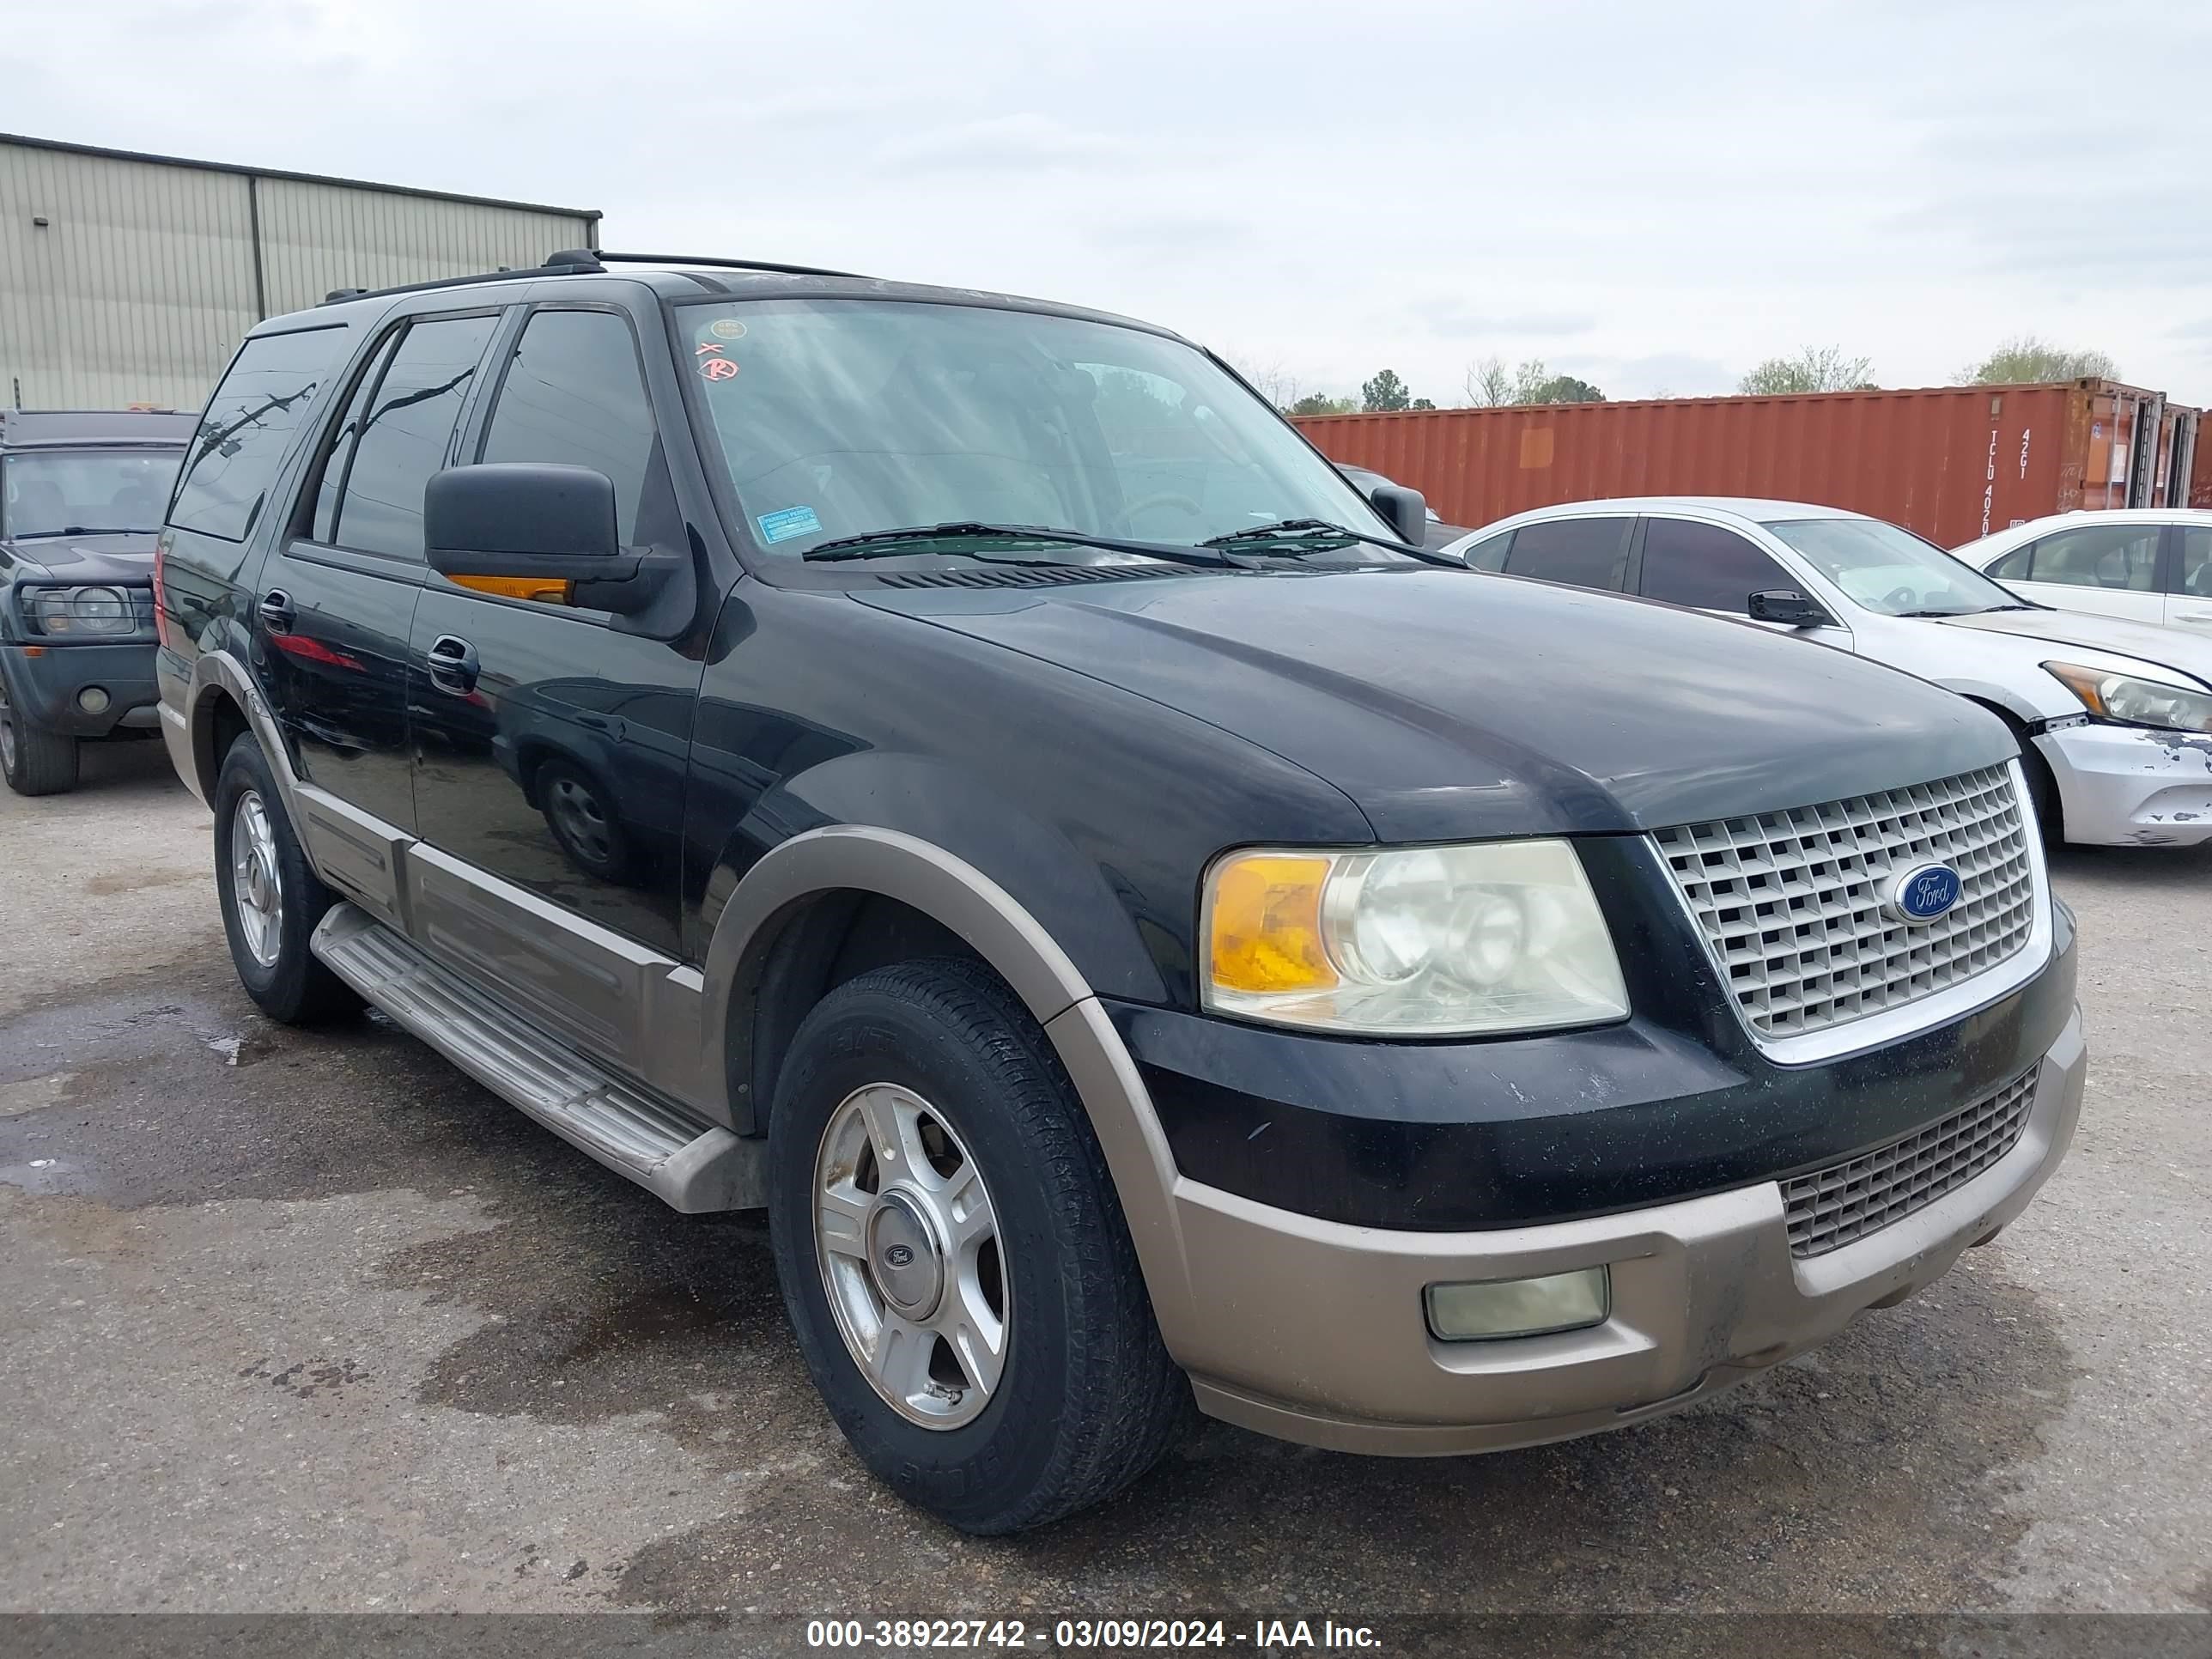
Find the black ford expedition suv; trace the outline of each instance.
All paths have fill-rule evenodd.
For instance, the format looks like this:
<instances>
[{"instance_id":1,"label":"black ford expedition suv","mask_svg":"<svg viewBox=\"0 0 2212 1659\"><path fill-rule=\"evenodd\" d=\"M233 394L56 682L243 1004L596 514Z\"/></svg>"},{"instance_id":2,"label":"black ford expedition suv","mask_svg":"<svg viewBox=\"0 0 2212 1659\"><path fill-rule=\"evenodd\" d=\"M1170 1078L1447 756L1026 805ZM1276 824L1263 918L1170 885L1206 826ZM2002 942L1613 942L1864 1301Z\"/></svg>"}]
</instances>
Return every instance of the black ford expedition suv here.
<instances>
[{"instance_id":1,"label":"black ford expedition suv","mask_svg":"<svg viewBox=\"0 0 2212 1659\"><path fill-rule=\"evenodd\" d=\"M151 562L155 539L192 418L171 412L0 410L0 775L17 794L39 795L65 792L77 783L81 741L154 735L156 726Z\"/></svg>"},{"instance_id":2,"label":"black ford expedition suv","mask_svg":"<svg viewBox=\"0 0 2212 1659\"><path fill-rule=\"evenodd\" d=\"M1704 1398L1914 1292L2021 1211L2070 1139L2083 1083L2071 916L2051 896L2012 737L1992 715L1911 678L1732 622L1425 562L1419 497L1384 489L1369 503L1215 359L1160 329L1054 304L728 262L649 269L580 252L497 277L353 297L257 327L214 394L163 532L161 718L179 772L212 806L222 915L240 976L270 1016L302 1022L367 999L545 1126L684 1212L766 1207L787 1310L815 1382L863 1458L912 1500L972 1531L1011 1531L1103 1498L1157 1458L1191 1407L1289 1439L1367 1453L1469 1453L1622 1425Z\"/></svg>"}]
</instances>

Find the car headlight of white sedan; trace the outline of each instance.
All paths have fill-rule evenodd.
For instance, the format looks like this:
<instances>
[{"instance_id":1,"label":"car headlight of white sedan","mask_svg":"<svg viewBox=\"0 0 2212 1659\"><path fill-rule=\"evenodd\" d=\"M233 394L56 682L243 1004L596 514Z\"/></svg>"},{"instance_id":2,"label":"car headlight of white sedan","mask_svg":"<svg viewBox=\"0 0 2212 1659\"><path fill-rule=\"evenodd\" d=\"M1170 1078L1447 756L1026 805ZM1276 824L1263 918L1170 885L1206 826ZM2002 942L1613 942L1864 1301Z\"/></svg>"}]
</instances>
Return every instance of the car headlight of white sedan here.
<instances>
[{"instance_id":1,"label":"car headlight of white sedan","mask_svg":"<svg viewBox=\"0 0 2212 1659\"><path fill-rule=\"evenodd\" d=\"M2093 717L2118 723L2192 732L2212 732L2212 693L2055 660L2042 665L2075 694Z\"/></svg>"}]
</instances>

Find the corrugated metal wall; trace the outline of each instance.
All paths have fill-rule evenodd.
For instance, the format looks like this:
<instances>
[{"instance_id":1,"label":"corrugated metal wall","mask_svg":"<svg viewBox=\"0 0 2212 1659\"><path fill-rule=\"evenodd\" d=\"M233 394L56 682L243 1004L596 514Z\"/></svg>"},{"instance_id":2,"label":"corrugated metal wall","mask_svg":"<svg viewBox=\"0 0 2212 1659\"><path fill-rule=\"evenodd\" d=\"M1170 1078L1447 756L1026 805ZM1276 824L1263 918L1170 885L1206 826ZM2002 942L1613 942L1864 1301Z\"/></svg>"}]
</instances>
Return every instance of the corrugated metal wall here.
<instances>
[{"instance_id":1,"label":"corrugated metal wall","mask_svg":"<svg viewBox=\"0 0 2212 1659\"><path fill-rule=\"evenodd\" d=\"M139 402L197 410L228 352L256 319L247 181L240 176L0 143L0 400L25 408L117 408Z\"/></svg>"},{"instance_id":2,"label":"corrugated metal wall","mask_svg":"<svg viewBox=\"0 0 2212 1659\"><path fill-rule=\"evenodd\" d=\"M584 219L289 179L264 178L257 184L268 308L271 316L313 305L337 286L374 288L538 264L555 250L590 245L590 224Z\"/></svg>"},{"instance_id":3,"label":"corrugated metal wall","mask_svg":"<svg viewBox=\"0 0 2212 1659\"><path fill-rule=\"evenodd\" d=\"M2094 380L2059 384L1525 406L1300 418L1296 423L1333 459L1368 467L1420 490L1445 520L1475 527L1534 507L1586 499L1651 495L1747 495L1801 501L1860 511L1903 524L1948 547L2050 512L2128 504L2128 463L2138 415L2155 410L2160 395Z\"/></svg>"},{"instance_id":4,"label":"corrugated metal wall","mask_svg":"<svg viewBox=\"0 0 2212 1659\"><path fill-rule=\"evenodd\" d=\"M596 241L592 216L422 196L391 190L0 141L0 404L33 408L118 408L138 403L197 410L241 336L260 319L313 305L337 286L379 287L536 264L554 250Z\"/></svg>"}]
</instances>

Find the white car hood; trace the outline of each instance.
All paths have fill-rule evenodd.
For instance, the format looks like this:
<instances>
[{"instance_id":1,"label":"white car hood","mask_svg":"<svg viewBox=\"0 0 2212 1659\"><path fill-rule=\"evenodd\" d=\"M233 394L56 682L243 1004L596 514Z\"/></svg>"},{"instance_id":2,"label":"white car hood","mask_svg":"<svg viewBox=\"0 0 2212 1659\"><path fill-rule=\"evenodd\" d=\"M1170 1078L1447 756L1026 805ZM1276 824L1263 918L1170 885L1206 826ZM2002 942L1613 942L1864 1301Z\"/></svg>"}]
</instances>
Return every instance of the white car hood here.
<instances>
[{"instance_id":1,"label":"white car hood","mask_svg":"<svg viewBox=\"0 0 2212 1659\"><path fill-rule=\"evenodd\" d=\"M2061 645L2075 645L2134 658L2180 670L2212 685L2212 641L2200 641L2176 630L2095 615L2053 610L1992 612L1943 620L1942 626L2021 636Z\"/></svg>"}]
</instances>

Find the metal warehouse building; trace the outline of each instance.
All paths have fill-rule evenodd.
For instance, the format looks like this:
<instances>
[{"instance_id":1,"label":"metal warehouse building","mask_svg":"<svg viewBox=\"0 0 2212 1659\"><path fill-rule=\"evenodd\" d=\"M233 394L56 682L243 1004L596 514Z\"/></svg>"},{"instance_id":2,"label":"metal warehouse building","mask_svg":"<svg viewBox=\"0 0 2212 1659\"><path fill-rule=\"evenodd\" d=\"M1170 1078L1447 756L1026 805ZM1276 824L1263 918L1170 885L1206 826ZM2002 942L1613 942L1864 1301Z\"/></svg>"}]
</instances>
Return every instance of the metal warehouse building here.
<instances>
[{"instance_id":1,"label":"metal warehouse building","mask_svg":"<svg viewBox=\"0 0 2212 1659\"><path fill-rule=\"evenodd\" d=\"M0 404L32 409L118 408L139 404L197 410L243 333L261 319L310 306L337 287L377 287L535 264L559 248L597 246L600 214L0 135Z\"/></svg>"}]
</instances>

